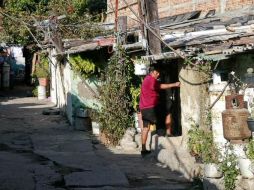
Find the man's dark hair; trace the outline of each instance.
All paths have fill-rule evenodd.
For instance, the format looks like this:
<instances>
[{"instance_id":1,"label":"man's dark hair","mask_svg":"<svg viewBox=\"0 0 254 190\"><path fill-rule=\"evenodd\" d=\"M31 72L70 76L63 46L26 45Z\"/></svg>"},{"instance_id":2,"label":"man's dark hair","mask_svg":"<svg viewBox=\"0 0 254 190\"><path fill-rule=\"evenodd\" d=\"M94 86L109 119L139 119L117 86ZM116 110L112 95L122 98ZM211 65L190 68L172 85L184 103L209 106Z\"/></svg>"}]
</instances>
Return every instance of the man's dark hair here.
<instances>
[{"instance_id":1,"label":"man's dark hair","mask_svg":"<svg viewBox=\"0 0 254 190\"><path fill-rule=\"evenodd\" d=\"M156 71L160 72L160 70L158 64L151 64L149 68L149 72Z\"/></svg>"}]
</instances>

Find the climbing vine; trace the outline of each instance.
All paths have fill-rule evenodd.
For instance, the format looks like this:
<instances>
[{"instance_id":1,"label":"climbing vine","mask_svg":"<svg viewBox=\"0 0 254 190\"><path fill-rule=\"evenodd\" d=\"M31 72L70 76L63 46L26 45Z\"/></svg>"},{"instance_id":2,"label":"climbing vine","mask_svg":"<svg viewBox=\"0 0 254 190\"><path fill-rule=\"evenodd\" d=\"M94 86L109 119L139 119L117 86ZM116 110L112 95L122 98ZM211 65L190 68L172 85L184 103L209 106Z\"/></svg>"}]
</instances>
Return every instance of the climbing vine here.
<instances>
[{"instance_id":1,"label":"climbing vine","mask_svg":"<svg viewBox=\"0 0 254 190\"><path fill-rule=\"evenodd\" d=\"M134 72L133 63L132 65L129 58L126 54L120 47L117 52L113 55L109 61L108 66L102 79L103 82L100 91L100 98L101 108L99 116L99 121L102 128L102 131L111 144L117 144L123 135L126 129L131 126L132 120L130 116L131 107L131 101L130 90L132 78Z\"/></svg>"}]
</instances>

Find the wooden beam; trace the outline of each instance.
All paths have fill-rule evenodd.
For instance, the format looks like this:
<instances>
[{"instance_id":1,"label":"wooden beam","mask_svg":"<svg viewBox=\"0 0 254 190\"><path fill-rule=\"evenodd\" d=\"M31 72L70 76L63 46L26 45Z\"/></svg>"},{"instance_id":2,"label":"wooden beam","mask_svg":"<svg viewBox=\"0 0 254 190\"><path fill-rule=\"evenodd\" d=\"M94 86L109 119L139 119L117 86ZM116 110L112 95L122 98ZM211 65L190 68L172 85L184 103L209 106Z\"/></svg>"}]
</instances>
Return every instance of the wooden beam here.
<instances>
[{"instance_id":1,"label":"wooden beam","mask_svg":"<svg viewBox=\"0 0 254 190\"><path fill-rule=\"evenodd\" d=\"M121 16L119 17L118 18L117 27L118 29L117 44L122 45L126 43L127 31L127 16Z\"/></svg>"},{"instance_id":2,"label":"wooden beam","mask_svg":"<svg viewBox=\"0 0 254 190\"><path fill-rule=\"evenodd\" d=\"M160 33L159 24L157 24L159 20L158 11L157 0L143 0L145 15L146 20L147 24L153 28L156 34L160 36ZM157 54L161 53L161 42L151 31L147 29L148 39L148 43L151 55L152 54Z\"/></svg>"}]
</instances>

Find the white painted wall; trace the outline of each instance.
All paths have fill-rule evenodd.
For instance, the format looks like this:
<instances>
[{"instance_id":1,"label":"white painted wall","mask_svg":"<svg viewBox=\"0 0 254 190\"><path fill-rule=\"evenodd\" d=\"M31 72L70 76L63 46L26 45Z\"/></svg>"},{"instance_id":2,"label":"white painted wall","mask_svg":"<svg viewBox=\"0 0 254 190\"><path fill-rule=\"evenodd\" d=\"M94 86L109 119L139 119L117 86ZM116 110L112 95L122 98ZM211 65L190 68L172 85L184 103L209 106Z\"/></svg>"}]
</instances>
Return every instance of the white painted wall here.
<instances>
[{"instance_id":1,"label":"white painted wall","mask_svg":"<svg viewBox=\"0 0 254 190\"><path fill-rule=\"evenodd\" d=\"M56 59L55 55L57 51L53 50L50 53L50 57L52 61L51 66L51 87L50 91L51 97L51 101L66 114L68 119L71 124L73 124L72 109L71 91L72 77L72 71L69 64L67 62L66 64L61 66L62 68L63 66L63 71L61 74L60 70L60 65Z\"/></svg>"},{"instance_id":2,"label":"white painted wall","mask_svg":"<svg viewBox=\"0 0 254 190\"><path fill-rule=\"evenodd\" d=\"M225 96L231 94L230 91L229 87L228 86L223 94L211 110L212 118L212 129L214 137L214 141L220 146L222 146L228 141L224 138L223 133L222 113L226 108L225 105ZM211 104L214 102L222 91L226 84L226 82L222 82L218 84L211 84L209 88L210 94L210 100Z\"/></svg>"}]
</instances>

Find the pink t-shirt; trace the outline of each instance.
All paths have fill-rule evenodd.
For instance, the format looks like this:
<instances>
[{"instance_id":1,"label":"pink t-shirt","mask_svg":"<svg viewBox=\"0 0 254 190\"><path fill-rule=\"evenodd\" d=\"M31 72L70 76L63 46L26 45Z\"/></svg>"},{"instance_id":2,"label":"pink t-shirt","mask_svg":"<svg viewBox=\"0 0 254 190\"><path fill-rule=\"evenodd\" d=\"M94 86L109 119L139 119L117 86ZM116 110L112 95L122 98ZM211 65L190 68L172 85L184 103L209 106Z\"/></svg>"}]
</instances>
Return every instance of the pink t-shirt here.
<instances>
[{"instance_id":1,"label":"pink t-shirt","mask_svg":"<svg viewBox=\"0 0 254 190\"><path fill-rule=\"evenodd\" d=\"M149 108L155 107L158 103L159 95L159 82L153 77L150 74L145 77L141 87L141 92L139 106L140 110L144 109Z\"/></svg>"}]
</instances>

